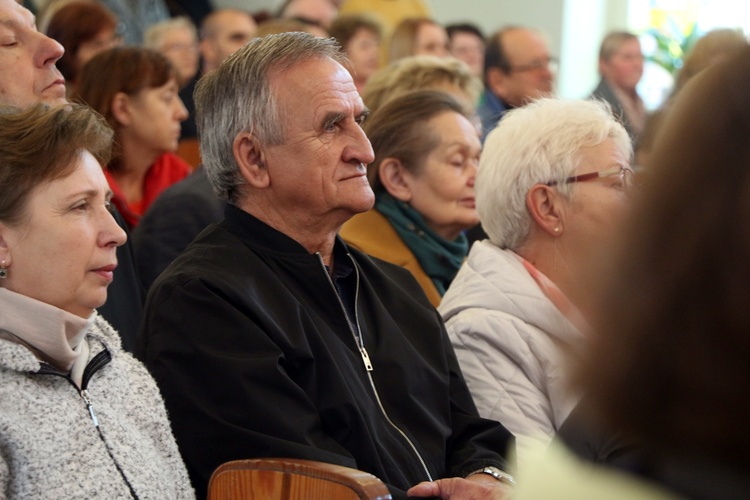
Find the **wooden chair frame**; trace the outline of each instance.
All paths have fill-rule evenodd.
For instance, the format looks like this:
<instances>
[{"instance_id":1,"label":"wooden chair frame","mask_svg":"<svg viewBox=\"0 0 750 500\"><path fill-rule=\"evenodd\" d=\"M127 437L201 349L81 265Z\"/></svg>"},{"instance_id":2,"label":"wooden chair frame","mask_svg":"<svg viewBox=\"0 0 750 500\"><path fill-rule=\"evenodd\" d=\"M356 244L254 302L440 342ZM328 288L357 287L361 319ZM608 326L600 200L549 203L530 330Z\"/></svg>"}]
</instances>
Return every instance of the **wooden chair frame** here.
<instances>
[{"instance_id":1,"label":"wooden chair frame","mask_svg":"<svg viewBox=\"0 0 750 500\"><path fill-rule=\"evenodd\" d=\"M223 464L213 473L209 483L208 500L324 500L387 500L392 498L385 484L376 477L366 472L328 463L299 459L273 458L264 458L232 461Z\"/></svg>"}]
</instances>

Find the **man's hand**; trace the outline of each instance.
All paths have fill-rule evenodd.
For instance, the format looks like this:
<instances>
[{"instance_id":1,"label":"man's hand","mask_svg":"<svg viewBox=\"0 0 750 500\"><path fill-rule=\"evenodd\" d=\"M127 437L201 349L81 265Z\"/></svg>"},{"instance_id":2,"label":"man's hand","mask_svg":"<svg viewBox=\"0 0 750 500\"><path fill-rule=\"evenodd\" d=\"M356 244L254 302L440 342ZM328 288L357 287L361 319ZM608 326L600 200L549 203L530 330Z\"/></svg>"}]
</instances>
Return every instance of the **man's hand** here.
<instances>
[{"instance_id":1,"label":"man's hand","mask_svg":"<svg viewBox=\"0 0 750 500\"><path fill-rule=\"evenodd\" d=\"M489 476L484 478L482 474L474 474L469 479L457 478L450 478L429 482L422 482L408 490L407 494L412 497L436 497L445 500L503 500L509 498L513 491L512 487Z\"/></svg>"}]
</instances>

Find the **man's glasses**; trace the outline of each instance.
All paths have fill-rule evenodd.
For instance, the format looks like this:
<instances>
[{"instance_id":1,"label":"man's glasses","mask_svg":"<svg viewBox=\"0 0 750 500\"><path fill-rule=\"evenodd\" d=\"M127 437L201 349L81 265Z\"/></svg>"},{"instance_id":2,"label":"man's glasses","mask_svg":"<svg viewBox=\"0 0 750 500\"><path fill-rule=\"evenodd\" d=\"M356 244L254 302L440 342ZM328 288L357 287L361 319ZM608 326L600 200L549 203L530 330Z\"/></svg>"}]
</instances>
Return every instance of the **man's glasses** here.
<instances>
[{"instance_id":1,"label":"man's glasses","mask_svg":"<svg viewBox=\"0 0 750 500\"><path fill-rule=\"evenodd\" d=\"M552 57L541 59L537 59L527 64L511 66L508 72L535 72L544 69L549 69L552 73L556 72L558 64L558 59Z\"/></svg>"},{"instance_id":2,"label":"man's glasses","mask_svg":"<svg viewBox=\"0 0 750 500\"><path fill-rule=\"evenodd\" d=\"M579 182L583 182L617 175L621 184L626 192L631 193L637 190L638 186L634 171L628 167L621 167L619 166L604 170L568 177L562 180L555 180L547 182L546 185L549 186Z\"/></svg>"}]
</instances>

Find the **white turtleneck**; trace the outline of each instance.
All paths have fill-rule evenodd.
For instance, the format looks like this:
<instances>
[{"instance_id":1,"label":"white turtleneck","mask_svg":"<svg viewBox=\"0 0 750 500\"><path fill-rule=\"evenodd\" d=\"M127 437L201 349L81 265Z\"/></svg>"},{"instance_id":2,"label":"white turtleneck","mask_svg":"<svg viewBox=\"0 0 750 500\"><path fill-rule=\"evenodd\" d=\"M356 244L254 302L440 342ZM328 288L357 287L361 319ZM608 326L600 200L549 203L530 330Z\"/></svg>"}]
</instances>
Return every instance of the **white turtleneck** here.
<instances>
[{"instance_id":1,"label":"white turtleneck","mask_svg":"<svg viewBox=\"0 0 750 500\"><path fill-rule=\"evenodd\" d=\"M88 361L89 349L86 335L97 314L96 310L86 319L30 297L13 292L4 288L0 288L0 330L11 334L4 339L26 345L41 360L49 363L65 373L69 373L76 386L81 387L83 371Z\"/></svg>"}]
</instances>

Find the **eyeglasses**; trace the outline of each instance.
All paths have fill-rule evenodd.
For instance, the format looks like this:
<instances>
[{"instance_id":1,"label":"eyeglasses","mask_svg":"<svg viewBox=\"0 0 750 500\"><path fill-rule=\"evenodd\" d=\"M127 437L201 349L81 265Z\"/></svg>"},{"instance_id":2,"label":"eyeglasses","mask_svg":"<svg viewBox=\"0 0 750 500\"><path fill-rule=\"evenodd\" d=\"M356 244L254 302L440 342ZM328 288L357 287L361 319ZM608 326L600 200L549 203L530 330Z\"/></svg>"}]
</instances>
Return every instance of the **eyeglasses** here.
<instances>
[{"instance_id":1,"label":"eyeglasses","mask_svg":"<svg viewBox=\"0 0 750 500\"><path fill-rule=\"evenodd\" d=\"M621 184L626 192L631 193L638 189L638 183L636 179L634 171L628 167L615 167L605 170L568 177L562 180L555 180L547 182L546 185L549 186L579 182L583 182L617 175Z\"/></svg>"},{"instance_id":2,"label":"eyeglasses","mask_svg":"<svg viewBox=\"0 0 750 500\"><path fill-rule=\"evenodd\" d=\"M193 52L197 53L199 46L197 42L192 43L173 43L165 45L162 48L164 52Z\"/></svg>"},{"instance_id":3,"label":"eyeglasses","mask_svg":"<svg viewBox=\"0 0 750 500\"><path fill-rule=\"evenodd\" d=\"M543 59L537 59L529 63L521 65L512 66L509 68L509 72L527 72L538 71L543 69L547 69L553 72L557 71L558 62L557 58L551 57Z\"/></svg>"},{"instance_id":4,"label":"eyeglasses","mask_svg":"<svg viewBox=\"0 0 750 500\"><path fill-rule=\"evenodd\" d=\"M87 41L80 44L80 47L85 47L93 50L98 52L122 45L123 41L123 37L117 34L113 34L112 36L96 38Z\"/></svg>"}]
</instances>

